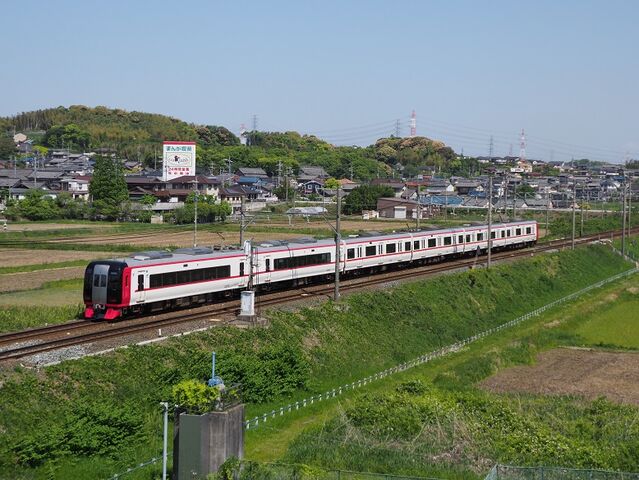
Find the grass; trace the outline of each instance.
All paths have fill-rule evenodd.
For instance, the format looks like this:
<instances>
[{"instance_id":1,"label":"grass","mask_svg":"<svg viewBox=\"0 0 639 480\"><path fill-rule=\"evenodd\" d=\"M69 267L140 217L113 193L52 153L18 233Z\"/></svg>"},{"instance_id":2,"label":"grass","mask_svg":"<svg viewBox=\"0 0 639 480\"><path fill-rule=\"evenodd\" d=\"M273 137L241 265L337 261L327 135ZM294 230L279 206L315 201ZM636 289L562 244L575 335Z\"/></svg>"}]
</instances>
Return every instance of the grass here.
<instances>
[{"instance_id":1,"label":"grass","mask_svg":"<svg viewBox=\"0 0 639 480\"><path fill-rule=\"evenodd\" d=\"M81 266L86 266L88 262L87 260L73 260L69 261L37 264L6 267L0 267L0 274L7 274L38 271L43 270Z\"/></svg>"},{"instance_id":2,"label":"grass","mask_svg":"<svg viewBox=\"0 0 639 480\"><path fill-rule=\"evenodd\" d=\"M639 278L635 276L606 287L561 308L556 308L536 320L473 345L464 352L414 369L365 389L363 394L343 396L339 402L327 403L317 418L310 412L295 415L293 419L276 420L249 435L247 457L262 461L272 461L276 458L318 466L399 474L465 478L482 477L494 462L529 465L556 465L636 471L639 466L638 458L632 452L639 441L639 429L629 427L639 416L639 409L632 406L618 406L601 399L591 402L577 398L524 395L495 395L476 390L472 385L499 369L515 364L532 363L537 352L561 345L584 346L598 344L607 337L618 345L623 337L623 329L636 306ZM581 327L602 321L601 312L618 307L629 316L612 316L606 320L620 334L611 338L608 328L591 333L587 338L580 334ZM403 383L417 381L426 385L425 391L408 397L395 391ZM264 448L264 442L275 449Z\"/></svg>"},{"instance_id":3,"label":"grass","mask_svg":"<svg viewBox=\"0 0 639 480\"><path fill-rule=\"evenodd\" d=\"M613 346L634 349L639 349L639 299L637 295L624 292L618 302L612 305L608 305L596 313L588 317L575 331L586 343L594 345Z\"/></svg>"},{"instance_id":4,"label":"grass","mask_svg":"<svg viewBox=\"0 0 639 480\"><path fill-rule=\"evenodd\" d=\"M0 304L3 308L14 307L23 307L28 308L42 306L63 306L76 305L82 302L82 291L83 279L71 279L48 282L44 283L41 287L36 289L13 292L9 292L0 294Z\"/></svg>"},{"instance_id":5,"label":"grass","mask_svg":"<svg viewBox=\"0 0 639 480\"><path fill-rule=\"evenodd\" d=\"M78 472L92 471L91 477L104 477L158 454L158 402L169 399L171 386L183 379L193 378L204 380L210 375L210 351L218 352L218 373L228 382L243 382L248 417L271 410L275 406L351 381L503 322L627 267L620 257L601 247L589 247L574 251L537 257L487 270L477 270L404 285L394 289L351 295L337 305L329 303L295 312L272 312L270 328L245 330L221 328L151 346L123 349L109 355L68 362L36 372L21 370L3 373L0 420L0 475L29 479L50 474L36 458L54 458L64 469L51 473L52 478L78 478ZM251 458L267 458L284 453L299 431L288 427L304 428L335 411L336 402L320 404L275 421L271 424L247 434L246 450ZM75 414L84 407L108 412L117 419L131 411L144 420L136 437L120 431L109 438L127 438L114 457L101 448L99 432L87 445L66 439L74 438ZM100 430L99 417L91 416L82 420L87 428ZM392 379L370 387L382 389L396 380ZM139 475L129 478L147 478L148 471ZM435 368L451 359L432 363Z\"/></svg>"}]
</instances>

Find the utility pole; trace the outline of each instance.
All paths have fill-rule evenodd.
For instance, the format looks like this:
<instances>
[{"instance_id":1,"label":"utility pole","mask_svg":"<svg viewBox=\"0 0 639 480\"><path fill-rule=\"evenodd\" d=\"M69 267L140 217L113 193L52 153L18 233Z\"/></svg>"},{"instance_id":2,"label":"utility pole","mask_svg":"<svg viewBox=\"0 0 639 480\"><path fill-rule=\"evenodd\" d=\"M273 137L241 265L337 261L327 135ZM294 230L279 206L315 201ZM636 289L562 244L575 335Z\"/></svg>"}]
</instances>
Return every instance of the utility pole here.
<instances>
[{"instance_id":1,"label":"utility pole","mask_svg":"<svg viewBox=\"0 0 639 480\"><path fill-rule=\"evenodd\" d=\"M281 185L282 167L282 163L281 159L278 159L278 166L277 185L278 189Z\"/></svg>"},{"instance_id":2,"label":"utility pole","mask_svg":"<svg viewBox=\"0 0 639 480\"><path fill-rule=\"evenodd\" d=\"M489 178L489 183L488 206L488 228L487 235L488 239L487 248L487 268L491 268L491 261L492 239L492 203L493 183L493 179L492 174Z\"/></svg>"},{"instance_id":3,"label":"utility pole","mask_svg":"<svg viewBox=\"0 0 639 480\"><path fill-rule=\"evenodd\" d=\"M582 192L582 197L580 205L580 238L583 237L584 231L583 233L584 227L584 207L583 194Z\"/></svg>"},{"instance_id":4,"label":"utility pole","mask_svg":"<svg viewBox=\"0 0 639 480\"><path fill-rule=\"evenodd\" d=\"M546 237L548 235L549 223L549 213L550 197L550 193L548 190L547 195L545 222L545 233Z\"/></svg>"},{"instance_id":5,"label":"utility pole","mask_svg":"<svg viewBox=\"0 0 639 480\"><path fill-rule=\"evenodd\" d=\"M339 301L340 297L339 286L340 264L341 230L341 207L340 190L340 186L338 186L337 191L337 204L336 219L335 244L336 248L335 259L335 273L334 296L334 300L335 302Z\"/></svg>"},{"instance_id":6,"label":"utility pole","mask_svg":"<svg viewBox=\"0 0 639 480\"><path fill-rule=\"evenodd\" d=\"M572 238L571 247L574 251L575 247L575 223L576 219L575 214L575 204L577 201L577 179L573 178L572 185Z\"/></svg>"},{"instance_id":7,"label":"utility pole","mask_svg":"<svg viewBox=\"0 0 639 480\"><path fill-rule=\"evenodd\" d=\"M195 175L194 184L194 190L195 188L194 197L194 222L193 243L193 247L197 247L197 237L198 215L198 188L197 175Z\"/></svg>"},{"instance_id":8,"label":"utility pole","mask_svg":"<svg viewBox=\"0 0 639 480\"><path fill-rule=\"evenodd\" d=\"M623 201L622 210L622 253L625 257L626 253L626 184L625 171L623 175L622 192L622 203Z\"/></svg>"},{"instance_id":9,"label":"utility pole","mask_svg":"<svg viewBox=\"0 0 639 480\"><path fill-rule=\"evenodd\" d=\"M416 227L418 231L420 229L421 213L421 205L420 196L421 186L419 183L417 186L417 204L416 208L417 210L416 223Z\"/></svg>"},{"instance_id":10,"label":"utility pole","mask_svg":"<svg viewBox=\"0 0 639 480\"><path fill-rule=\"evenodd\" d=\"M167 449L168 437L168 402L160 402L161 406L164 408L163 423L163 452L162 475L162 480L167 480L167 461L168 453Z\"/></svg>"},{"instance_id":11,"label":"utility pole","mask_svg":"<svg viewBox=\"0 0 639 480\"><path fill-rule=\"evenodd\" d=\"M243 246L244 244L243 237L245 227L244 222L244 203L245 201L244 196L243 194L240 198L241 202L240 209L240 245Z\"/></svg>"}]
</instances>

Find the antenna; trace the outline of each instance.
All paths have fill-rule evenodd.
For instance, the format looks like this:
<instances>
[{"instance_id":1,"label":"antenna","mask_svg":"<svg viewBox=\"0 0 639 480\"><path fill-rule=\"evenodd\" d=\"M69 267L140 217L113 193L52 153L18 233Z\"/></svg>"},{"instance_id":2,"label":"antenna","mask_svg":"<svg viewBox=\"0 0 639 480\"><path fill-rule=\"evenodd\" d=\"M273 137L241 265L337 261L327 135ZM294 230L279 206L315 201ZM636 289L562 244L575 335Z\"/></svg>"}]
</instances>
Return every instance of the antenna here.
<instances>
[{"instance_id":1,"label":"antenna","mask_svg":"<svg viewBox=\"0 0 639 480\"><path fill-rule=\"evenodd\" d=\"M395 137L399 138L401 135L401 131L400 120L398 119L396 119L395 130Z\"/></svg>"},{"instance_id":2,"label":"antenna","mask_svg":"<svg viewBox=\"0 0 639 480\"><path fill-rule=\"evenodd\" d=\"M415 137L416 135L416 114L415 110L412 110L410 124L410 137Z\"/></svg>"}]
</instances>

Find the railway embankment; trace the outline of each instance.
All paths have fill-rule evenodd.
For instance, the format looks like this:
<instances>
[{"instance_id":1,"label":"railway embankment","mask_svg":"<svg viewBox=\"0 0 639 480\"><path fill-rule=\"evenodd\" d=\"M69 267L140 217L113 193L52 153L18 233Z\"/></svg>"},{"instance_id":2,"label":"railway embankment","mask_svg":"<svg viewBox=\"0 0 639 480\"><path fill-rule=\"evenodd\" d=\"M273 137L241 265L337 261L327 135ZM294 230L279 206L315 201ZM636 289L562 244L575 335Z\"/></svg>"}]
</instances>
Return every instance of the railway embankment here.
<instances>
[{"instance_id":1,"label":"railway embankment","mask_svg":"<svg viewBox=\"0 0 639 480\"><path fill-rule=\"evenodd\" d=\"M17 472L25 478L48 475L52 478L104 477L158 454L160 429L158 402L168 399L173 385L184 379L207 379L210 373L210 351L217 351L218 373L229 383L241 381L249 415L271 410L276 405L356 379L493 327L629 267L620 257L601 245L532 258L487 270L481 269L402 285L388 290L353 294L338 304L328 303L299 310L270 312L270 328L242 330L228 326L155 345L125 349L106 355L67 362L37 371L19 368L2 374L0 421L0 477L14 478ZM268 442L268 430L257 433L262 442Z\"/></svg>"}]
</instances>

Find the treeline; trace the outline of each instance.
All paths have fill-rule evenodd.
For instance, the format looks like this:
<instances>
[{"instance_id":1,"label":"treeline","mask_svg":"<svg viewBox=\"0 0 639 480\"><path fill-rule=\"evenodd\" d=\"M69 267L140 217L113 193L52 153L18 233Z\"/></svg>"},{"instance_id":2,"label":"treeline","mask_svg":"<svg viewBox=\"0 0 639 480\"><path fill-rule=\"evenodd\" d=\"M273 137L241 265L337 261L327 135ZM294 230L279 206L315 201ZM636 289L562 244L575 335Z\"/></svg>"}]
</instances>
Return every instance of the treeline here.
<instances>
[{"instance_id":1,"label":"treeline","mask_svg":"<svg viewBox=\"0 0 639 480\"><path fill-rule=\"evenodd\" d=\"M197 165L202 172L217 174L228 169L228 159L232 161L232 170L241 167L260 167L272 175L297 174L301 165L322 166L332 177L349 178L366 181L376 177L411 177L428 170L444 174L471 174L479 172L479 164L473 159L458 158L454 151L441 142L424 137L402 138L383 138L368 147L350 146L335 146L313 135L302 135L296 132L246 132L248 146L240 146L240 138L223 126L196 125L163 115L107 108L102 106L93 108L79 105L20 113L12 117L0 118L0 136L7 137L14 131L26 132L39 145L50 148L67 148L73 151L96 151L100 153L114 153L123 158L139 160L147 167L156 167L161 156L161 142L165 140L197 141Z\"/></svg>"}]
</instances>

